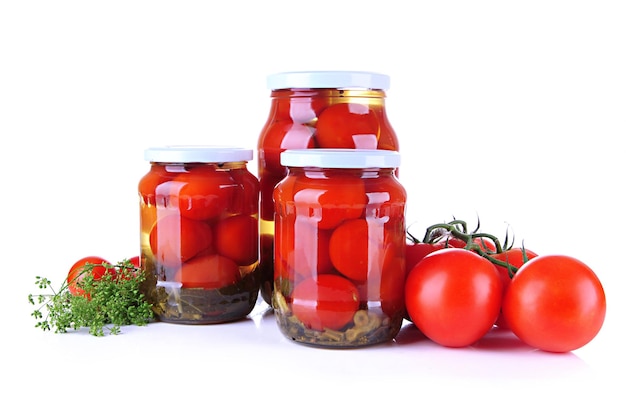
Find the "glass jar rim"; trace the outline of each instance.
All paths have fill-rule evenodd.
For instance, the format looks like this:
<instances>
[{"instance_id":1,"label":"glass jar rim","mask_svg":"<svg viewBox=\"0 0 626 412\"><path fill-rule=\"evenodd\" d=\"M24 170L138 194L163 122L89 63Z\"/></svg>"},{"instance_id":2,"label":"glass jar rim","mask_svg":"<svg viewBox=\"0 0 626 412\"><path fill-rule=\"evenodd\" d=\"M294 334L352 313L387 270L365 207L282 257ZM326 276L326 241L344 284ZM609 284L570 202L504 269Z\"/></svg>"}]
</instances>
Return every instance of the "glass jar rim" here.
<instances>
[{"instance_id":1,"label":"glass jar rim","mask_svg":"<svg viewBox=\"0 0 626 412\"><path fill-rule=\"evenodd\" d=\"M315 89L322 88L355 89L388 90L390 85L390 77L386 74L364 71L294 71L292 72L284 72L272 74L267 77L267 86L270 90L274 90L298 88L311 88Z\"/></svg>"},{"instance_id":2,"label":"glass jar rim","mask_svg":"<svg viewBox=\"0 0 626 412\"><path fill-rule=\"evenodd\" d=\"M169 163L217 163L232 162L249 161L253 159L253 150L239 147L208 145L168 145L159 147L151 147L144 150L144 159L150 162Z\"/></svg>"},{"instance_id":3,"label":"glass jar rim","mask_svg":"<svg viewBox=\"0 0 626 412\"><path fill-rule=\"evenodd\" d=\"M355 168L361 169L370 168L396 168L400 166L400 155L397 151L377 149L341 149L319 148L312 148L308 149L288 149L282 152L280 156L281 164L286 167L312 167L344 169Z\"/></svg>"}]
</instances>

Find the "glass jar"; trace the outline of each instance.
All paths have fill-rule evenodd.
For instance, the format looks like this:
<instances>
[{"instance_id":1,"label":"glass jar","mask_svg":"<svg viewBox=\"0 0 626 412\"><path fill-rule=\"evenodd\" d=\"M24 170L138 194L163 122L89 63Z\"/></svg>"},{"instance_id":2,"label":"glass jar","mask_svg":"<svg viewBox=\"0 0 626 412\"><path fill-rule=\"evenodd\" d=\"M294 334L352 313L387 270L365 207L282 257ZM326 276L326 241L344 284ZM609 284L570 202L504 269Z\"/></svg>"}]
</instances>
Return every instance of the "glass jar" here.
<instances>
[{"instance_id":1,"label":"glass jar","mask_svg":"<svg viewBox=\"0 0 626 412\"><path fill-rule=\"evenodd\" d=\"M148 279L145 293L151 303L158 319L166 322L186 324L206 324L227 322L243 318L251 312L259 296L258 265L258 205L260 188L258 180L246 167L253 156L252 150L230 147L206 146L164 146L145 150L145 159L151 163L150 169L138 184L140 207L140 239L142 267L147 273Z\"/></svg>"},{"instance_id":2,"label":"glass jar","mask_svg":"<svg viewBox=\"0 0 626 412\"><path fill-rule=\"evenodd\" d=\"M280 162L280 153L286 149L335 148L399 150L398 139L387 117L385 100L390 81L389 76L377 73L344 71L312 71L308 72L287 72L270 75L267 80L268 86L271 90L271 104L268 118L260 134L258 142L258 174L261 186L260 213L261 222L260 233L261 250L260 258L261 295L267 303L271 302L274 269L273 254L274 207L272 197L273 188L286 174L286 169Z\"/></svg>"},{"instance_id":3,"label":"glass jar","mask_svg":"<svg viewBox=\"0 0 626 412\"><path fill-rule=\"evenodd\" d=\"M384 150L338 149L307 149L303 150L286 150L281 155L282 164L288 168L288 174L276 187L273 193L275 208L275 242L274 255L275 265L273 307L280 331L291 340L315 346L345 348L366 346L392 340L399 332L404 318L405 246L405 214L406 192L395 175L400 159L398 152Z\"/></svg>"}]
</instances>

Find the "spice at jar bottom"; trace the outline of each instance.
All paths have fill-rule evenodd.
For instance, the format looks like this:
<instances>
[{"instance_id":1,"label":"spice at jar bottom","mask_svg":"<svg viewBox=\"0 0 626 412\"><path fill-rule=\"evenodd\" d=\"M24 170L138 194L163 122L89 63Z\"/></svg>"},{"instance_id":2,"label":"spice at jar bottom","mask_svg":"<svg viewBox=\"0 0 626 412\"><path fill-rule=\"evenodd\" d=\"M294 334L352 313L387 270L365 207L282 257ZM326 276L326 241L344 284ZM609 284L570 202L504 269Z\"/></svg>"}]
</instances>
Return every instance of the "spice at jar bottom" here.
<instances>
[{"instance_id":1,"label":"spice at jar bottom","mask_svg":"<svg viewBox=\"0 0 626 412\"><path fill-rule=\"evenodd\" d=\"M281 154L281 161L288 169L287 175L275 188L273 195L275 207L274 287L272 303L279 328L284 335L293 341L315 346L345 348L366 346L392 340L401 328L404 313L405 243L405 215L406 191L396 178L395 171L401 161L398 152L385 150L347 149L306 149L302 150L287 150Z\"/></svg>"}]
</instances>

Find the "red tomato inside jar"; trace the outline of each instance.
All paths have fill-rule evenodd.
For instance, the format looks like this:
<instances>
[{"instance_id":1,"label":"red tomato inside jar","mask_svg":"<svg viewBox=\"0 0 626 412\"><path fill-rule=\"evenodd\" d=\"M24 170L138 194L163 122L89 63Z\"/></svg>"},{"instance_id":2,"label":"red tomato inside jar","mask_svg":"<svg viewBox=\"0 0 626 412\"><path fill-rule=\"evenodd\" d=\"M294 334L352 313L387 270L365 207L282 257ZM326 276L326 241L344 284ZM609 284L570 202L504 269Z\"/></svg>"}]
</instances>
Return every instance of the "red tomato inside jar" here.
<instances>
[{"instance_id":1,"label":"red tomato inside jar","mask_svg":"<svg viewBox=\"0 0 626 412\"><path fill-rule=\"evenodd\" d=\"M305 149L283 151L280 162L288 168L288 175L278 183L273 193L275 208L274 259L276 268L274 275L273 305L280 331L291 340L315 346L332 347L360 347L388 341L394 338L400 329L404 313L405 249L405 215L406 193L395 174L400 162L399 152L374 149Z\"/></svg>"},{"instance_id":2,"label":"red tomato inside jar","mask_svg":"<svg viewBox=\"0 0 626 412\"><path fill-rule=\"evenodd\" d=\"M260 186L257 178L248 171L247 164L252 158L253 150L231 147L207 146L164 146L145 150L145 159L151 163L150 170L140 181L138 187L140 203L140 240L143 268L147 273L149 281L146 295L153 304L154 312L160 320L173 323L196 324L222 323L243 318L251 312L257 300L259 289L257 273L259 258L259 232L258 209Z\"/></svg>"},{"instance_id":3,"label":"red tomato inside jar","mask_svg":"<svg viewBox=\"0 0 626 412\"><path fill-rule=\"evenodd\" d=\"M261 296L269 304L272 297L274 265L273 257L274 209L272 194L275 185L286 176L286 167L280 163L281 152L288 149L338 148L399 151L398 139L388 119L385 104L386 94L390 81L389 76L380 73L344 71L306 71L278 73L268 76L268 86L271 91L271 104L268 118L260 134L258 142L258 169L260 185L261 252L260 259Z\"/></svg>"}]
</instances>

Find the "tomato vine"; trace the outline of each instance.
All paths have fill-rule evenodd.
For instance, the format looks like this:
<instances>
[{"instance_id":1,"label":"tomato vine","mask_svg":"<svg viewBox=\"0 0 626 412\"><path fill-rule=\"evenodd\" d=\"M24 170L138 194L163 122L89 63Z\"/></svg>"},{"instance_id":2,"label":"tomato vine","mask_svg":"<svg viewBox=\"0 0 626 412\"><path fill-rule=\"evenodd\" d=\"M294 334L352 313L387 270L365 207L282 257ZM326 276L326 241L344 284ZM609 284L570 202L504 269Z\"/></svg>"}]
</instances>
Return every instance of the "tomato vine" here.
<instances>
[{"instance_id":1,"label":"tomato vine","mask_svg":"<svg viewBox=\"0 0 626 412\"><path fill-rule=\"evenodd\" d=\"M514 242L514 237L510 236L508 229L502 242L497 236L490 233L480 231L480 220L477 221L476 228L470 231L466 221L458 219L454 219L448 222L437 223L427 227L424 235L420 240L407 229L407 240L412 243L442 244L446 247L460 247L467 249L476 253L490 261L494 265L502 267L508 270L510 278L516 273L519 268L504 261L497 258L496 256L512 249ZM528 260L523 244L521 248L524 255L524 261ZM487 246L492 245L492 249Z\"/></svg>"}]
</instances>

